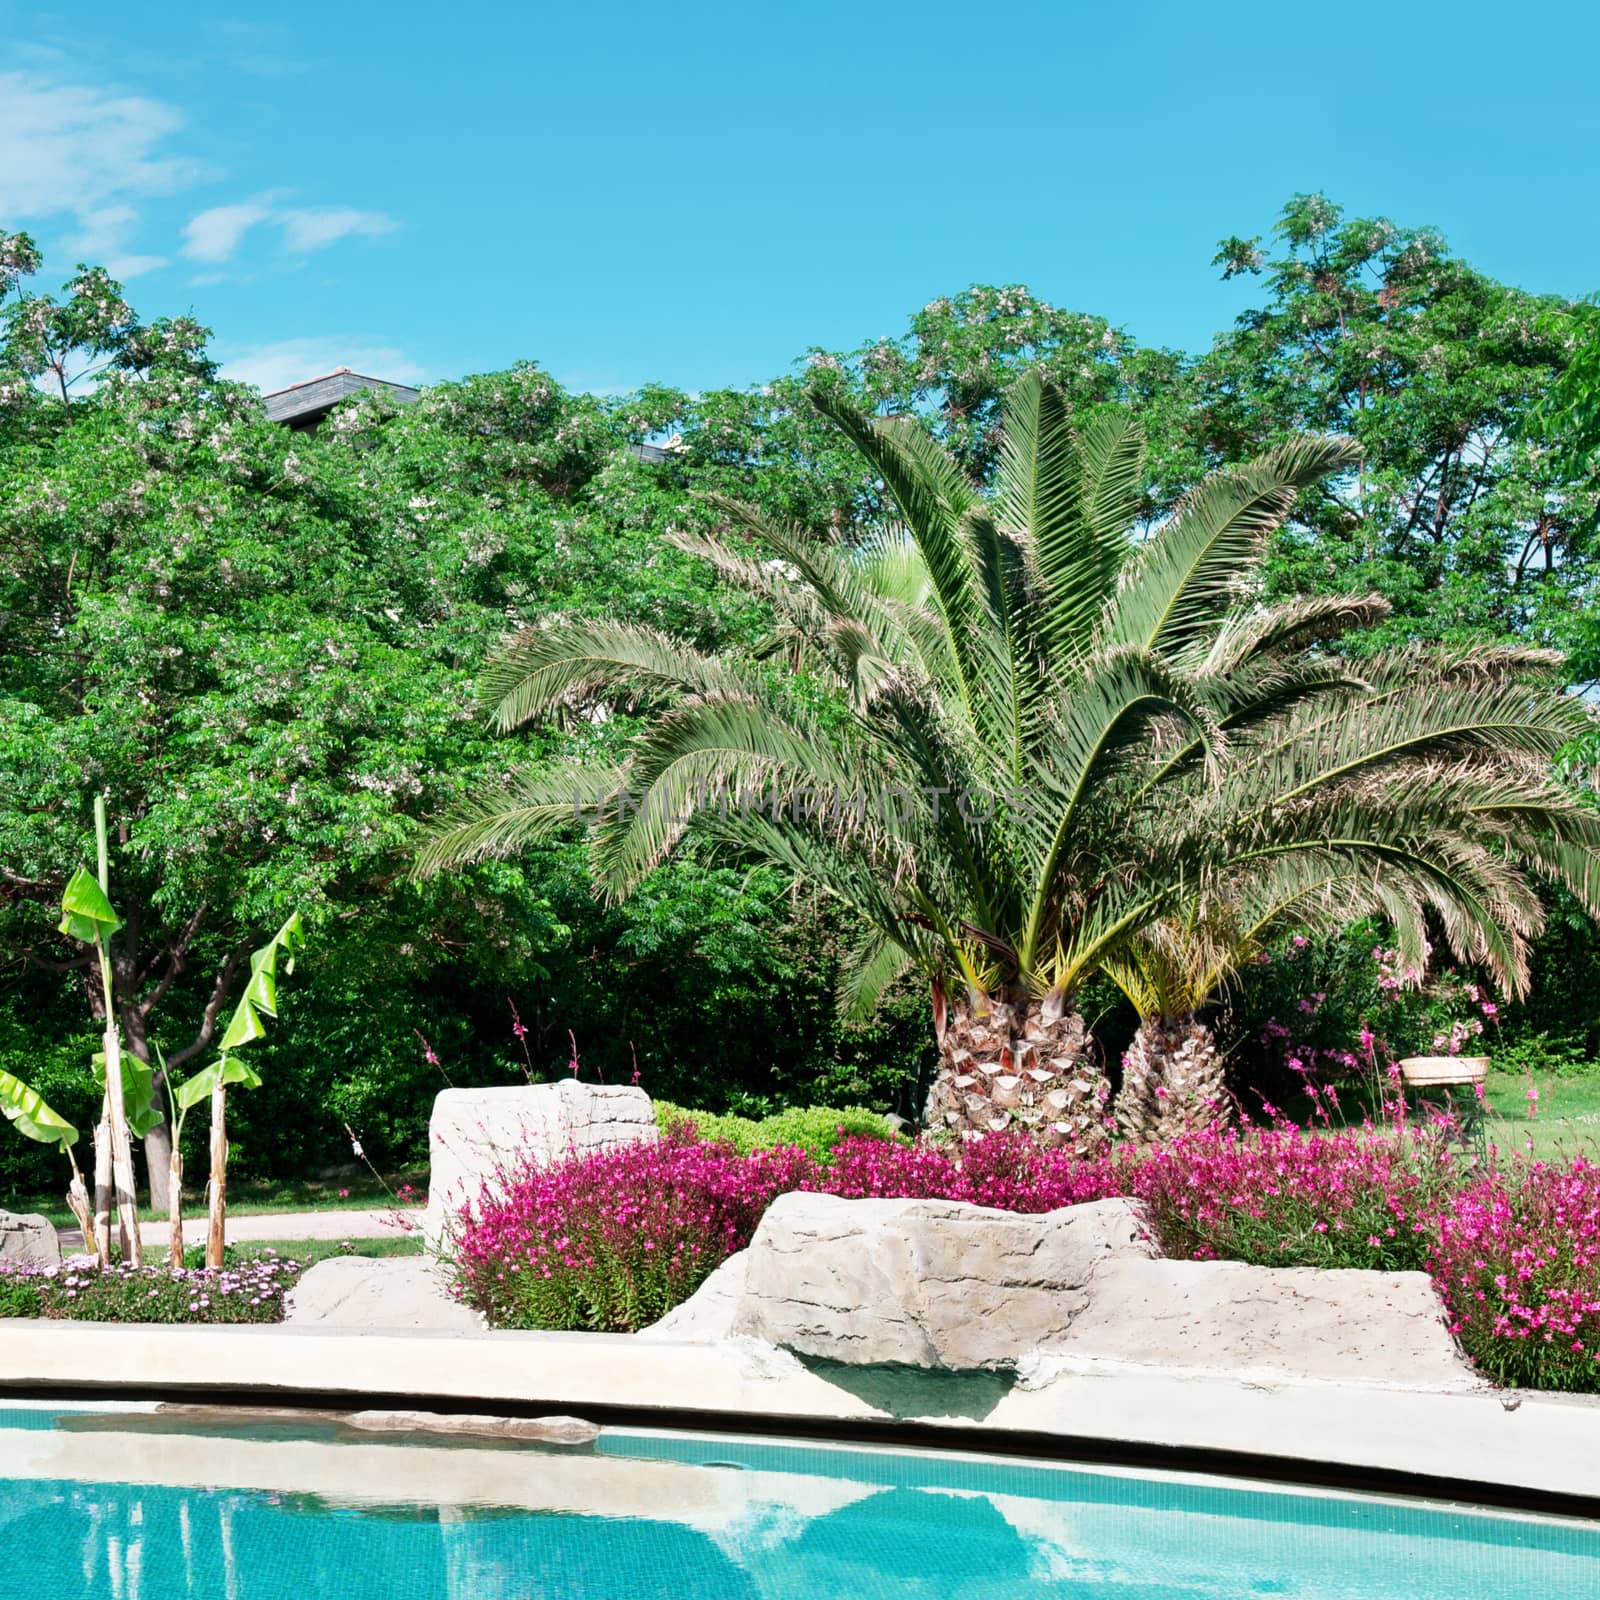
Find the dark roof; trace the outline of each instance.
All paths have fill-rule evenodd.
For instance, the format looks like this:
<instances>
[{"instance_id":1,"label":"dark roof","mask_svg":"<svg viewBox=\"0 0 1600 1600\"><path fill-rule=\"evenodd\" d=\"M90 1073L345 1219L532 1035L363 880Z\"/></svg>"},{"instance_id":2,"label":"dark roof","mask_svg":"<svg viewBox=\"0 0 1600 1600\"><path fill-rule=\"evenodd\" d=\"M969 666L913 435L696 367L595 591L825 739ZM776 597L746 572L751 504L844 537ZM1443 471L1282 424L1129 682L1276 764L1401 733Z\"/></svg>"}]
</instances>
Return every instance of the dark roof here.
<instances>
[{"instance_id":1,"label":"dark roof","mask_svg":"<svg viewBox=\"0 0 1600 1600\"><path fill-rule=\"evenodd\" d=\"M356 373L347 368L340 368L334 372L264 395L263 402L268 420L301 427L317 422L336 404L354 394L367 390L385 390L397 404L408 405L418 400L421 392L415 388Z\"/></svg>"}]
</instances>

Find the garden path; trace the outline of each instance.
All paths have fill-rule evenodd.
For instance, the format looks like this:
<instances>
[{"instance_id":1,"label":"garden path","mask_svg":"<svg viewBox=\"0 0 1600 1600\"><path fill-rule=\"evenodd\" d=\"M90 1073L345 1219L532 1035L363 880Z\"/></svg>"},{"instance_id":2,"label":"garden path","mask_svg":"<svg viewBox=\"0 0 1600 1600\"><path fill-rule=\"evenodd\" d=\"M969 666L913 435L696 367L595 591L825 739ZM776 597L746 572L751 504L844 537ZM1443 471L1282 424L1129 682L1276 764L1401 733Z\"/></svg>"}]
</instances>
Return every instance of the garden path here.
<instances>
[{"instance_id":1,"label":"garden path","mask_svg":"<svg viewBox=\"0 0 1600 1600\"><path fill-rule=\"evenodd\" d=\"M232 1243L398 1237L402 1231L397 1221L394 1207L378 1209L342 1209L306 1212L279 1212L228 1216L227 1239ZM146 1252L164 1250L169 1231L165 1222L143 1222L141 1230ZM207 1232L207 1218L203 1215L184 1221L185 1246L204 1245ZM75 1226L57 1229L63 1253L69 1254L82 1249L82 1234Z\"/></svg>"}]
</instances>

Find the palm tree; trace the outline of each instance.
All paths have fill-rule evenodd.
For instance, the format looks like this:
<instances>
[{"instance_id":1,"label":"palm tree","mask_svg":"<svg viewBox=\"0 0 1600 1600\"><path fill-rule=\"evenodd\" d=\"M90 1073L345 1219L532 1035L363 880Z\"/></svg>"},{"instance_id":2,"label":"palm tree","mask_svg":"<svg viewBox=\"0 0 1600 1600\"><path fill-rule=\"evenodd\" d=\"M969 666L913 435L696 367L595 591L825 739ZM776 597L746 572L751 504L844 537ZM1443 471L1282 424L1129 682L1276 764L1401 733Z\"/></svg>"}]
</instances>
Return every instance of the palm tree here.
<instances>
[{"instance_id":1,"label":"palm tree","mask_svg":"<svg viewBox=\"0 0 1600 1600\"><path fill-rule=\"evenodd\" d=\"M1274 857L1263 868L1225 876L1213 892L1182 905L1176 913L1142 931L1105 964L1105 970L1138 1012L1139 1024L1122 1062L1122 1079L1115 1101L1115 1121L1124 1139L1153 1144L1232 1122L1233 1102L1226 1088L1223 1055L1203 1011L1244 967L1262 956L1274 938L1291 932L1326 936L1369 914L1391 923L1402 946L1426 950L1427 927L1417 905L1385 891L1381 877L1352 872L1321 879L1303 875L1295 858Z\"/></svg>"},{"instance_id":2,"label":"palm tree","mask_svg":"<svg viewBox=\"0 0 1600 1600\"><path fill-rule=\"evenodd\" d=\"M1083 982L1196 901L1224 903L1231 886L1265 872L1287 890L1358 874L1398 905L1430 909L1459 948L1509 974L1522 972L1539 905L1511 853L1571 884L1594 905L1596 827L1542 776L1549 755L1584 722L1582 708L1530 683L1525 656L1401 657L1351 669L1313 646L1373 613L1376 601L1318 601L1241 611L1238 596L1302 490L1355 459L1345 438L1295 437L1245 466L1211 474L1144 540L1133 539L1143 479L1143 438L1125 414L1076 426L1057 390L1030 375L1009 396L996 492L984 495L914 419L868 419L825 392L814 403L855 443L903 519L854 550L825 543L724 500L725 536L676 540L773 608L782 650L766 662L717 658L647 629L600 619L558 619L515 634L486 669L482 692L502 730L620 702L649 714L620 767L526 774L459 807L422 851L421 871L508 851L571 823L575 804L589 808L597 885L620 897L693 834L708 849L775 863L855 907L864 929L842 996L858 1011L911 968L929 981L941 1061L927 1120L961 1132L1019 1123L1084 1152L1105 1138L1107 1086L1072 1003Z\"/></svg>"}]
</instances>

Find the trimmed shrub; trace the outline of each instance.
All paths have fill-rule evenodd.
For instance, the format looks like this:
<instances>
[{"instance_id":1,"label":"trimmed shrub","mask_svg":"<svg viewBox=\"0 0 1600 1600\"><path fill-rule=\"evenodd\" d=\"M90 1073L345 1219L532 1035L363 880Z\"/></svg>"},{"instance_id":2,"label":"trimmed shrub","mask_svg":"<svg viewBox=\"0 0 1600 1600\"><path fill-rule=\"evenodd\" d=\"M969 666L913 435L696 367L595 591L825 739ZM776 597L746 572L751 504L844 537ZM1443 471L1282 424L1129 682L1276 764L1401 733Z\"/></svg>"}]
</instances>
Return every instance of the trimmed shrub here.
<instances>
[{"instance_id":1,"label":"trimmed shrub","mask_svg":"<svg viewBox=\"0 0 1600 1600\"><path fill-rule=\"evenodd\" d=\"M683 1109L664 1102L656 1102L656 1120L663 1133L687 1127L702 1141L727 1144L740 1155L789 1146L804 1151L815 1161L828 1163L836 1146L849 1139L891 1141L899 1138L882 1115L860 1107L840 1109L824 1107L793 1108L760 1120L731 1115Z\"/></svg>"}]
</instances>

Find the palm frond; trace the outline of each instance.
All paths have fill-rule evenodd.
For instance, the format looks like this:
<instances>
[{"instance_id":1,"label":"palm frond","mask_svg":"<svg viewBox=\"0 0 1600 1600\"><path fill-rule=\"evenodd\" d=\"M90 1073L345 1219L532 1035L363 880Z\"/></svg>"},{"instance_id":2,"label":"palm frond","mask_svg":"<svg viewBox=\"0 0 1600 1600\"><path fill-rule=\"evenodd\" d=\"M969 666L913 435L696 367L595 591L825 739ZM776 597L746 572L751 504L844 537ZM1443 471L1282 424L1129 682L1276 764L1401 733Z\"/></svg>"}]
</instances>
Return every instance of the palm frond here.
<instances>
[{"instance_id":1,"label":"palm frond","mask_svg":"<svg viewBox=\"0 0 1600 1600\"><path fill-rule=\"evenodd\" d=\"M625 779L622 769L572 766L549 772L518 772L502 783L482 786L456 804L430 830L417 855L412 873L422 879L471 862L507 856L586 824L624 789Z\"/></svg>"},{"instance_id":2,"label":"palm frond","mask_svg":"<svg viewBox=\"0 0 1600 1600\"><path fill-rule=\"evenodd\" d=\"M500 732L587 706L605 694L619 694L635 704L648 696L678 693L747 695L753 692L754 677L728 661L697 650L656 630L601 618L570 617L523 629L504 642L483 669L478 694Z\"/></svg>"},{"instance_id":3,"label":"palm frond","mask_svg":"<svg viewBox=\"0 0 1600 1600\"><path fill-rule=\"evenodd\" d=\"M1348 633L1373 628L1388 617L1392 608L1386 598L1370 595L1337 595L1300 598L1228 617L1217 630L1204 657L1202 671L1226 674L1260 658L1301 651L1309 645L1336 639Z\"/></svg>"},{"instance_id":4,"label":"palm frond","mask_svg":"<svg viewBox=\"0 0 1600 1600\"><path fill-rule=\"evenodd\" d=\"M1176 654L1219 625L1237 595L1239 582L1259 564L1266 538L1288 519L1300 491L1355 463L1360 453L1354 441L1344 437L1306 435L1279 445L1248 465L1211 474L1181 502L1175 514L1123 569L1123 582L1101 634L1104 642Z\"/></svg>"}]
</instances>

